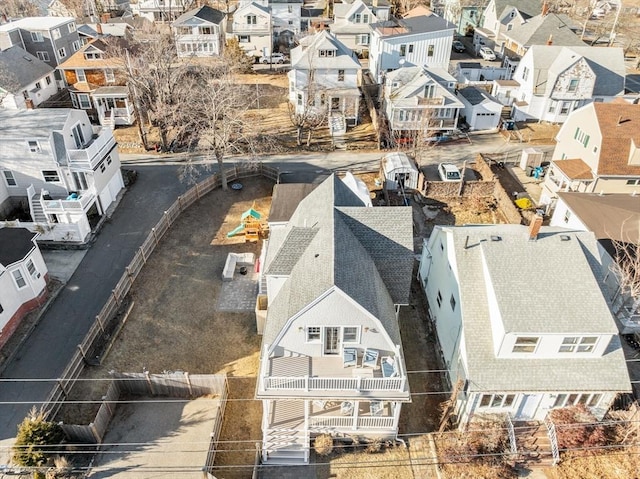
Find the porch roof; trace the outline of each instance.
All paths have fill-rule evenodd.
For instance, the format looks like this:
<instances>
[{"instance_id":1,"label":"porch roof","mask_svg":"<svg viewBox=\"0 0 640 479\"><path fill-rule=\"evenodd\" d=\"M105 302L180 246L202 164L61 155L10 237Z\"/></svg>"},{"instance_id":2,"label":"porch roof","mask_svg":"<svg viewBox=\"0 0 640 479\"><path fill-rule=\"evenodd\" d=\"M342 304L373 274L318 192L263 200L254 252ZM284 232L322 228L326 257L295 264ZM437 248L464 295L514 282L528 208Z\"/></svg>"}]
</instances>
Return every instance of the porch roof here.
<instances>
[{"instance_id":1,"label":"porch roof","mask_svg":"<svg viewBox=\"0 0 640 479\"><path fill-rule=\"evenodd\" d=\"M553 163L562 173L566 177L571 180L593 180L594 176L590 167L581 159L568 159L564 160L555 160Z\"/></svg>"},{"instance_id":2,"label":"porch roof","mask_svg":"<svg viewBox=\"0 0 640 479\"><path fill-rule=\"evenodd\" d=\"M94 97L127 97L129 93L128 86L105 86L97 88L93 94Z\"/></svg>"}]
</instances>

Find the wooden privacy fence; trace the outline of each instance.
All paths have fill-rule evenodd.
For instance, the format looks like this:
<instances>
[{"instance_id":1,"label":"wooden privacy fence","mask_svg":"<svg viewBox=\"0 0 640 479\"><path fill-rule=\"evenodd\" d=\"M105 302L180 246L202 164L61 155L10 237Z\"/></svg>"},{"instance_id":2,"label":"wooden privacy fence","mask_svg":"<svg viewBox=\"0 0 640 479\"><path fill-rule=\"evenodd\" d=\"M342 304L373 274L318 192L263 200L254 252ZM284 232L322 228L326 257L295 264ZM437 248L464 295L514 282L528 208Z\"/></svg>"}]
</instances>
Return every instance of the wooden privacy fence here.
<instances>
[{"instance_id":1,"label":"wooden privacy fence","mask_svg":"<svg viewBox=\"0 0 640 479\"><path fill-rule=\"evenodd\" d=\"M106 303L96 317L93 324L49 394L43 408L50 420L54 419L86 364L100 363L101 358L89 353L95 351L97 342L107 343L116 337L112 334L117 328L118 318L116 314L122 305L135 280L163 236L183 211L205 195L222 185L221 175L213 174L184 193L169 207L141 245L114 288ZM277 181L279 173L278 169L259 163L247 163L225 168L226 182L257 176L262 176Z\"/></svg>"},{"instance_id":2,"label":"wooden privacy fence","mask_svg":"<svg viewBox=\"0 0 640 479\"><path fill-rule=\"evenodd\" d=\"M100 444L114 415L118 400L124 394L129 395L178 398L195 398L207 395L217 396L218 402L215 420L207 456L207 463L202 467L212 467L221 427L228 394L227 375L191 375L185 372L176 372L164 374L151 374L147 373L116 373L105 395L95 417L91 423L87 425L60 424L69 440L73 442L96 444Z\"/></svg>"}]
</instances>

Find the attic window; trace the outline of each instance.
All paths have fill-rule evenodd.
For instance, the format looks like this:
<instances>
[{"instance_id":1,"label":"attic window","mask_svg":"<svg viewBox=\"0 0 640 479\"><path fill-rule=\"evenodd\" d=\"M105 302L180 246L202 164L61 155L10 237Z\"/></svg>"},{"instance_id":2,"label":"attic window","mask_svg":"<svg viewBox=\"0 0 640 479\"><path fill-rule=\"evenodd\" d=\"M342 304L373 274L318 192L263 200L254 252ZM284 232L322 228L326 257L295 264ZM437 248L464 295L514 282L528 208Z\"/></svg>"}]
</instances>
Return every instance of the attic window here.
<instances>
[{"instance_id":1,"label":"attic window","mask_svg":"<svg viewBox=\"0 0 640 479\"><path fill-rule=\"evenodd\" d=\"M322 57L335 57L336 55L336 51L334 50L319 50L319 56Z\"/></svg>"},{"instance_id":2,"label":"attic window","mask_svg":"<svg viewBox=\"0 0 640 479\"><path fill-rule=\"evenodd\" d=\"M96 59L100 59L102 58L102 54L99 52L85 52L84 57L85 55L85 59L90 60Z\"/></svg>"}]
</instances>

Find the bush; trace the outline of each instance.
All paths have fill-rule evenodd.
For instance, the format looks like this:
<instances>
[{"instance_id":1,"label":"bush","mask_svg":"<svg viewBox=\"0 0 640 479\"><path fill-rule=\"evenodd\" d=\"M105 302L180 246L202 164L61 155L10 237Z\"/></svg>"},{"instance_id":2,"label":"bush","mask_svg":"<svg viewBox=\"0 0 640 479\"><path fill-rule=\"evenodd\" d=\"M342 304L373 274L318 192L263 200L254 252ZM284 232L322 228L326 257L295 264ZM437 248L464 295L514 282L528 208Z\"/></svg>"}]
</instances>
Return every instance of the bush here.
<instances>
[{"instance_id":1,"label":"bush","mask_svg":"<svg viewBox=\"0 0 640 479\"><path fill-rule=\"evenodd\" d=\"M323 434L316 437L314 444L314 448L317 454L321 456L327 456L331 454L333 450L333 438L327 434Z\"/></svg>"},{"instance_id":2,"label":"bush","mask_svg":"<svg viewBox=\"0 0 640 479\"><path fill-rule=\"evenodd\" d=\"M40 467L46 465L50 457L47 451L47 446L53 446L61 444L65 438L64 432L58 424L46 421L44 412L34 407L18 427L18 432L15 444L13 447L13 462L21 466L34 467Z\"/></svg>"},{"instance_id":3,"label":"bush","mask_svg":"<svg viewBox=\"0 0 640 479\"><path fill-rule=\"evenodd\" d=\"M597 420L593 414L583 405L577 405L565 408L555 409L550 412L550 417L555 426L556 430L558 446L561 449L585 449L581 452L586 454L598 452L598 447L608 443L610 432L609 428L601 424L597 424Z\"/></svg>"}]
</instances>

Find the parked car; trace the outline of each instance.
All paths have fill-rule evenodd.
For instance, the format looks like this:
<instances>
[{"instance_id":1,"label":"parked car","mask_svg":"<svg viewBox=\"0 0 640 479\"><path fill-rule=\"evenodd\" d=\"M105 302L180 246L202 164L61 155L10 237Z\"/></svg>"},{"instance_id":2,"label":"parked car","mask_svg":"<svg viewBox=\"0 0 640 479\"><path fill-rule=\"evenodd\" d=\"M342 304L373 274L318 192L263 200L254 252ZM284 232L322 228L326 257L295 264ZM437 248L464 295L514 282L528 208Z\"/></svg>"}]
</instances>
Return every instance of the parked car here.
<instances>
[{"instance_id":1,"label":"parked car","mask_svg":"<svg viewBox=\"0 0 640 479\"><path fill-rule=\"evenodd\" d=\"M278 64L282 64L286 62L287 58L284 54L280 53L274 53L270 56L264 56L260 57L259 62L265 64L274 63Z\"/></svg>"},{"instance_id":2,"label":"parked car","mask_svg":"<svg viewBox=\"0 0 640 479\"><path fill-rule=\"evenodd\" d=\"M449 182L461 181L462 177L459 169L454 164L448 163L440 163L438 166L438 172L442 181Z\"/></svg>"},{"instance_id":3,"label":"parked car","mask_svg":"<svg viewBox=\"0 0 640 479\"><path fill-rule=\"evenodd\" d=\"M455 40L452 44L452 47L455 52L461 53L465 52L465 48L464 44L460 41L459 40Z\"/></svg>"},{"instance_id":4,"label":"parked car","mask_svg":"<svg viewBox=\"0 0 640 479\"><path fill-rule=\"evenodd\" d=\"M481 47L479 53L481 57L485 60L487 60L491 61L496 60L496 56L494 51L487 47Z\"/></svg>"}]
</instances>

